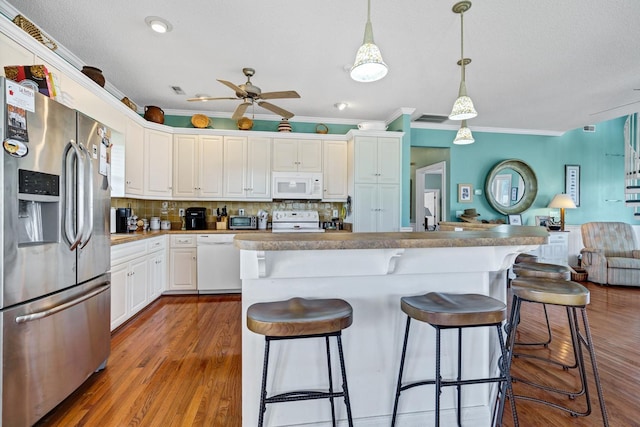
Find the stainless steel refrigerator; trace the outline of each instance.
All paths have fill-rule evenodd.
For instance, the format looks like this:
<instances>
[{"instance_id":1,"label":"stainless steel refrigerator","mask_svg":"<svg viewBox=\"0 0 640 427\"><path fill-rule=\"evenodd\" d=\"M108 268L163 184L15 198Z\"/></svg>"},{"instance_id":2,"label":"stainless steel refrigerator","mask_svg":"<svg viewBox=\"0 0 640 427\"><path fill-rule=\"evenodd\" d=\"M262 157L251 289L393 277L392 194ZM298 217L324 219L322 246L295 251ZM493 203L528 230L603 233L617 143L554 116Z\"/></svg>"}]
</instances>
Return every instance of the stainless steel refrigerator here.
<instances>
[{"instance_id":1,"label":"stainless steel refrigerator","mask_svg":"<svg viewBox=\"0 0 640 427\"><path fill-rule=\"evenodd\" d=\"M108 176L109 129L76 111L10 81L0 78L0 140L4 144L1 177L3 193L0 218L2 222L2 258L0 280L1 382L2 407L1 426L30 426L61 402L97 370L104 368L110 351L110 245L109 224L110 192Z\"/></svg>"}]
</instances>

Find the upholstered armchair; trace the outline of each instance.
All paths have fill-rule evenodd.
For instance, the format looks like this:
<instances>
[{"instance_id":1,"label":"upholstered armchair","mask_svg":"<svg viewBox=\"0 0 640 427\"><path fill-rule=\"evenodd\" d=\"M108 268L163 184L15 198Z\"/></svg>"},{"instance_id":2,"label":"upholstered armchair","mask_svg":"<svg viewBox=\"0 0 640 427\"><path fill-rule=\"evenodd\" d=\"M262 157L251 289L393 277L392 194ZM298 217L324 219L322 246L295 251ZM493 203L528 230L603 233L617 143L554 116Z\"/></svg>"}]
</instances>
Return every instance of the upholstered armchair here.
<instances>
[{"instance_id":1,"label":"upholstered armchair","mask_svg":"<svg viewBox=\"0 0 640 427\"><path fill-rule=\"evenodd\" d=\"M581 225L581 231L584 247L581 251L582 257L582 264L588 274L588 280L594 282L602 284L632 286L640 286L640 252L632 226L628 224L619 222L591 222Z\"/></svg>"}]
</instances>

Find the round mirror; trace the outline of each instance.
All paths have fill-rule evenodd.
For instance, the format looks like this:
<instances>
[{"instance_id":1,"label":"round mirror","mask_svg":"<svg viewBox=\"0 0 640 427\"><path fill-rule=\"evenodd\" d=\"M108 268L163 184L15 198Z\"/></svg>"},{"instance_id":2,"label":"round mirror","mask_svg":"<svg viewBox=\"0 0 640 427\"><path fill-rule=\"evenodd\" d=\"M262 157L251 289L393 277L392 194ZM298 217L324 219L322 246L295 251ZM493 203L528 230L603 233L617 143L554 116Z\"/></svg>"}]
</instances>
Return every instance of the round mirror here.
<instances>
[{"instance_id":1,"label":"round mirror","mask_svg":"<svg viewBox=\"0 0 640 427\"><path fill-rule=\"evenodd\" d=\"M529 208L533 203L537 194L537 179L535 174L531 168L524 162L519 160L507 160L499 163L491 169L485 183L485 194L488 202L495 210L505 215L521 213Z\"/></svg>"}]
</instances>

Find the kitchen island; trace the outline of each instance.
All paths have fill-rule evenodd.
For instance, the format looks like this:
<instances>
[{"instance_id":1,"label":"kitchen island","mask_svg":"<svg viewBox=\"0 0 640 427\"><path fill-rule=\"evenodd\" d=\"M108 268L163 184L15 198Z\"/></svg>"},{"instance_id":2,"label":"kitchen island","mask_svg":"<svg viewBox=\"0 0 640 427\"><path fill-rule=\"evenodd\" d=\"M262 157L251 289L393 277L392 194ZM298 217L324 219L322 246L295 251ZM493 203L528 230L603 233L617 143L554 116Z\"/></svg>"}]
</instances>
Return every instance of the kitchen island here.
<instances>
[{"instance_id":1,"label":"kitchen island","mask_svg":"<svg viewBox=\"0 0 640 427\"><path fill-rule=\"evenodd\" d=\"M243 318L242 385L244 426L255 425L258 415L260 384L265 338L246 329L246 310L252 303L288 299L296 296L310 298L343 298L353 306L354 318L352 326L342 332L354 424L364 426L389 426L406 317L400 309L400 297L435 291L485 294L506 302L506 273L518 253L529 251L547 242L548 234L542 227L499 226L487 231L323 234L318 233L258 234L236 235L235 244L241 251L241 266ZM293 389L310 389L327 388L326 359L323 340L281 341L272 346L269 380L269 391L283 392ZM268 405L265 421L269 426L326 425L331 413L327 400ZM464 348L463 370L465 377L485 376L496 366L497 348L493 331L481 328L464 334ZM435 332L431 326L415 322L405 365L404 381L433 377ZM415 426L429 424L433 419L434 395L433 387L426 386L404 392L400 403L398 426ZM462 408L463 424L481 426L490 425L494 386L476 385L463 388ZM455 372L455 331L444 331L443 337L442 377L451 377ZM443 426L455 424L454 387L443 390L441 405ZM347 418L341 401L336 407L340 419ZM331 358L338 373L337 358ZM275 380L272 369L278 370Z\"/></svg>"}]
</instances>

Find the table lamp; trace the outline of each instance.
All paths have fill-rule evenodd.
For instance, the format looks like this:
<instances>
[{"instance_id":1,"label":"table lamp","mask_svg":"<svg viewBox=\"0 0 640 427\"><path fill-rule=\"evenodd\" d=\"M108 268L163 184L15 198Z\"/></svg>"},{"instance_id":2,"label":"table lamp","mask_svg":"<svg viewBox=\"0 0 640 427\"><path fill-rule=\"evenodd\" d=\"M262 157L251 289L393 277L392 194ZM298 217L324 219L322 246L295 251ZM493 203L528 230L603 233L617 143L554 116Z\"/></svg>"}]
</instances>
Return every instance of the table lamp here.
<instances>
[{"instance_id":1,"label":"table lamp","mask_svg":"<svg viewBox=\"0 0 640 427\"><path fill-rule=\"evenodd\" d=\"M427 231L429 230L428 225L428 217L432 216L432 214L429 209L425 207L425 213L424 211L425 219L425 231Z\"/></svg>"},{"instance_id":2,"label":"table lamp","mask_svg":"<svg viewBox=\"0 0 640 427\"><path fill-rule=\"evenodd\" d=\"M561 231L564 231L565 225L565 209L569 209L576 208L576 206L572 198L567 194L556 194L551 201L548 206L550 208L559 208L561 217L560 221Z\"/></svg>"}]
</instances>

